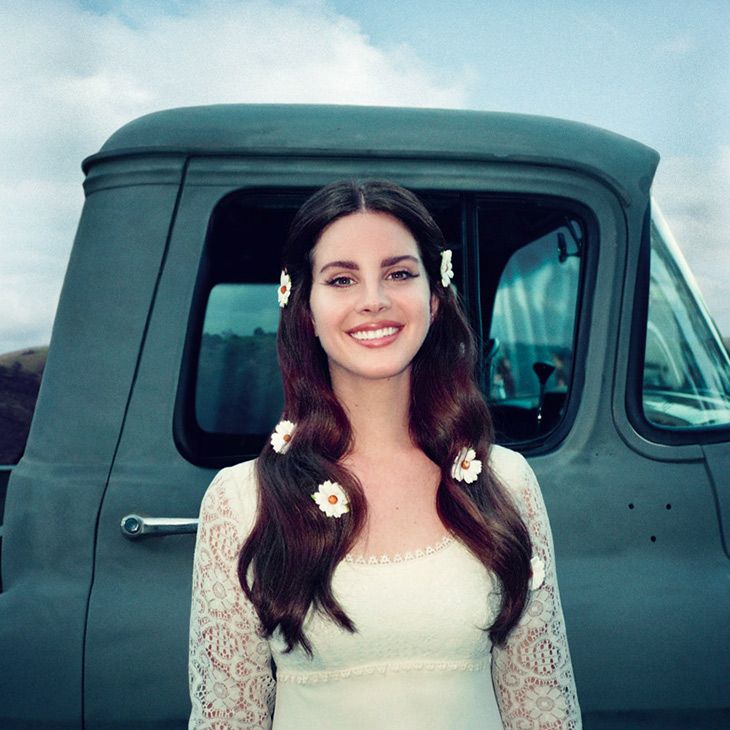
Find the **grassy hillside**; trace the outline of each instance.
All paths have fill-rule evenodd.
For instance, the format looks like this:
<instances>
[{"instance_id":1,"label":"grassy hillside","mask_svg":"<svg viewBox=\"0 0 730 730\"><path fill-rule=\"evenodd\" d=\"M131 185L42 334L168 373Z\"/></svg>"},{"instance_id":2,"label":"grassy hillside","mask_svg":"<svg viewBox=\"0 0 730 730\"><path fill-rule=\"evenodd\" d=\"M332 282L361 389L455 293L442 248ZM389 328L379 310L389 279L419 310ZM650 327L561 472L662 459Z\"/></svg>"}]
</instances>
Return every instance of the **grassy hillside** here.
<instances>
[{"instance_id":1,"label":"grassy hillside","mask_svg":"<svg viewBox=\"0 0 730 730\"><path fill-rule=\"evenodd\" d=\"M0 464L16 464L24 450L40 384L48 350L48 346L38 346L0 355Z\"/></svg>"}]
</instances>

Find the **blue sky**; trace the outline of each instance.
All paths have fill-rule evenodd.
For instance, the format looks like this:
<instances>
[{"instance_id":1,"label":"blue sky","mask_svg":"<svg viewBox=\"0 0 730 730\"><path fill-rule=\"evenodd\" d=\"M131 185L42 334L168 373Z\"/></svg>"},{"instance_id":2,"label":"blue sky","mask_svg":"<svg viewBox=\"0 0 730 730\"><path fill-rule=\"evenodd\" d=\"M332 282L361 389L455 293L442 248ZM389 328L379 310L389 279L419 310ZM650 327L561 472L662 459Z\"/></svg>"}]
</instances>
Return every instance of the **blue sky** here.
<instances>
[{"instance_id":1,"label":"blue sky","mask_svg":"<svg viewBox=\"0 0 730 730\"><path fill-rule=\"evenodd\" d=\"M443 78L469 77L469 105L500 111L514 111L572 118L610 128L668 152L689 154L702 152L709 144L727 143L730 138L730 41L730 3L723 0L694 3L644 0L521 2L498 0L457 3L429 0L396 3L380 1L336 0L331 4L342 13L356 18L375 45L389 48L405 42Z\"/></svg>"},{"instance_id":2,"label":"blue sky","mask_svg":"<svg viewBox=\"0 0 730 730\"><path fill-rule=\"evenodd\" d=\"M730 1L708 0L691 3L643 1L464 2L353 0L171 0L152 3L141 0L0 0L5 40L0 48L0 104L7 111L0 124L0 223L4 244L0 249L0 353L48 341L60 287L83 200L80 160L95 151L117 127L135 117L160 108L219 102L315 102L451 107L543 114L588 122L633 137L656 148L663 156L653 190L722 331L730 335L730 161Z\"/></svg>"}]
</instances>

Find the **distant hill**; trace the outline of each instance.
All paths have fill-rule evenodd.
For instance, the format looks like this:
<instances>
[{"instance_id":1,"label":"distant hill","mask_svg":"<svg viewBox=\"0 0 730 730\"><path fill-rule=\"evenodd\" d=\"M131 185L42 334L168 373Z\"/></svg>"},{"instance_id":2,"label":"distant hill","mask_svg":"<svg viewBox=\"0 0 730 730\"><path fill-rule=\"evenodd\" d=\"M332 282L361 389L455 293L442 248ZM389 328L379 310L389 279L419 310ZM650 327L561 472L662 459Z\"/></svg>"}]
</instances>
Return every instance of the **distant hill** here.
<instances>
[{"instance_id":1,"label":"distant hill","mask_svg":"<svg viewBox=\"0 0 730 730\"><path fill-rule=\"evenodd\" d=\"M24 450L48 351L48 346L37 346L0 355L0 464L16 464Z\"/></svg>"}]
</instances>

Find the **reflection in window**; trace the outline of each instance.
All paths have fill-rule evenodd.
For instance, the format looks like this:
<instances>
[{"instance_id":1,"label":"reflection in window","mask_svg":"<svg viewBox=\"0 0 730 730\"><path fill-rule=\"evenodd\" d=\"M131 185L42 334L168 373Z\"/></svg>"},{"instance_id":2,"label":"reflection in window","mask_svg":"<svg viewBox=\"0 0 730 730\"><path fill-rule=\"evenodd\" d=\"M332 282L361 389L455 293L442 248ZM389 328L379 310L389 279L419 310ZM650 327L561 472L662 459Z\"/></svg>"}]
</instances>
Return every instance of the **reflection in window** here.
<instances>
[{"instance_id":1,"label":"reflection in window","mask_svg":"<svg viewBox=\"0 0 730 730\"><path fill-rule=\"evenodd\" d=\"M199 358L196 391L196 417L201 430L211 433L238 434L253 434L266 433L272 429L283 407L283 396L276 356L276 331L278 326L279 308L277 304L275 284L218 284L211 290L206 310Z\"/></svg>"},{"instance_id":2,"label":"reflection in window","mask_svg":"<svg viewBox=\"0 0 730 730\"><path fill-rule=\"evenodd\" d=\"M510 442L533 439L552 431L564 413L571 381L573 364L573 348L582 248L582 233L577 221L566 221L518 248L509 258L499 278L493 309L489 351L486 362L485 385L489 398L498 438L503 441ZM490 252L483 251L482 258Z\"/></svg>"},{"instance_id":3,"label":"reflection in window","mask_svg":"<svg viewBox=\"0 0 730 730\"><path fill-rule=\"evenodd\" d=\"M643 407L646 418L655 425L667 428L692 428L730 424L730 361L715 327L705 309L692 277L660 213L655 208L651 228L651 265L648 316L643 383Z\"/></svg>"}]
</instances>

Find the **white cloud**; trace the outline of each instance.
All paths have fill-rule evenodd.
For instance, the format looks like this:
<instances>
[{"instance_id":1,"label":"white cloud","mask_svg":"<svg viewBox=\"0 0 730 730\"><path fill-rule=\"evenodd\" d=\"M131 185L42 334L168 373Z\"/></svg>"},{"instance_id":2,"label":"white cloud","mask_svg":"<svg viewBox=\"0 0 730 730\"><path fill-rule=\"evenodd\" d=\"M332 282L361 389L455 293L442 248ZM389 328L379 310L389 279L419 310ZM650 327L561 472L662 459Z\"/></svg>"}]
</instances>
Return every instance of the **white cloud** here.
<instances>
[{"instance_id":1,"label":"white cloud","mask_svg":"<svg viewBox=\"0 0 730 730\"><path fill-rule=\"evenodd\" d=\"M441 71L418 57L406 46L384 49L375 46L355 22L334 12L325 3L221 0L178 4L173 14L142 3L119 4L125 14L85 12L70 0L28 0L22 3L3 2L3 43L0 47L0 108L13 111L0 117L0 229L5 243L0 249L0 352L47 341L64 271L82 202L80 161L95 151L116 128L136 117L161 108L231 102L298 102L450 107L464 106L468 81L441 78Z\"/></svg>"},{"instance_id":2,"label":"white cloud","mask_svg":"<svg viewBox=\"0 0 730 730\"><path fill-rule=\"evenodd\" d=\"M730 145L720 145L714 155L699 156L669 157L661 161L654 184L654 194L665 217L697 280L710 312L724 335L730 335L730 283L730 183Z\"/></svg>"}]
</instances>

